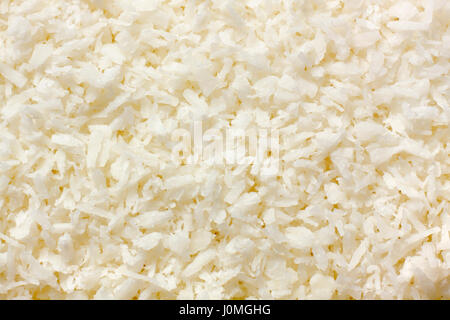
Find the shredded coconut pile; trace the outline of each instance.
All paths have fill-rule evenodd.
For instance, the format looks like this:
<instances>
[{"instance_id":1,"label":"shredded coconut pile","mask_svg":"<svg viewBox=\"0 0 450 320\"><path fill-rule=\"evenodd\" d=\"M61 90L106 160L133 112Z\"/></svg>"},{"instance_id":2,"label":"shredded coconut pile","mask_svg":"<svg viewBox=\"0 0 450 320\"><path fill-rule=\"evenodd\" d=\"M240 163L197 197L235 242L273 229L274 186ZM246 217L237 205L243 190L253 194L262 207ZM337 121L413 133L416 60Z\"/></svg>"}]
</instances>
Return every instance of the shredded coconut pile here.
<instances>
[{"instance_id":1,"label":"shredded coconut pile","mask_svg":"<svg viewBox=\"0 0 450 320\"><path fill-rule=\"evenodd\" d=\"M45 299L401 299L450 299L450 146L449 142L450 96L450 0L365 1L217 0L204 1L162 0L4 0L0 2L0 298ZM262 174L251 165L188 163L172 162L172 131L189 127L200 118L205 129L277 128L280 134L279 170Z\"/></svg>"}]
</instances>

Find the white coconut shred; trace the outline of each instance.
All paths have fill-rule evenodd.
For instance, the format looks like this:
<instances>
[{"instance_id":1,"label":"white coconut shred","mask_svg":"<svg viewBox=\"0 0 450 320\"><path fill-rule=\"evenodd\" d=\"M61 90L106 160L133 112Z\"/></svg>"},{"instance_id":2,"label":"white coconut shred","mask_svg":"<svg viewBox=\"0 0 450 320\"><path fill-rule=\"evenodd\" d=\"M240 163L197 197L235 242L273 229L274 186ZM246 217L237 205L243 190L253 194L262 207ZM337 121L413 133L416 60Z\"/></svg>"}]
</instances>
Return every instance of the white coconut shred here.
<instances>
[{"instance_id":1,"label":"white coconut shred","mask_svg":"<svg viewBox=\"0 0 450 320\"><path fill-rule=\"evenodd\" d=\"M303 0L206 0L202 1L164 0L5 0L0 3L0 299L396 299L450 299L450 146L449 142L450 96L450 2L446 0ZM228 140L229 134L244 137L244 152Z\"/></svg>"}]
</instances>

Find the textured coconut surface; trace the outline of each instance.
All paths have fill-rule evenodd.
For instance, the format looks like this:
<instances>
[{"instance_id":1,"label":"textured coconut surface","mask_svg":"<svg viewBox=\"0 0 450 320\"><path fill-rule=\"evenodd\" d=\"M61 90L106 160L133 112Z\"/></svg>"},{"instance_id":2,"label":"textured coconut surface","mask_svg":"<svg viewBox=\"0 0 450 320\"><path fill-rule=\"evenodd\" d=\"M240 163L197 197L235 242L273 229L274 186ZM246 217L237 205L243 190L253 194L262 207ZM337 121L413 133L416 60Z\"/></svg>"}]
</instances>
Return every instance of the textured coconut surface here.
<instances>
[{"instance_id":1,"label":"textured coconut surface","mask_svg":"<svg viewBox=\"0 0 450 320\"><path fill-rule=\"evenodd\" d=\"M183 1L179 0L1 0L0 5L0 299L450 299L450 127L450 0L371 1L367 0L244 0ZM223 160L207 154L208 136L200 137L204 149L190 148L191 135L180 144L181 133L195 133L199 123L203 132L268 132L276 135L277 151L259 152L258 156L232 161L233 147L227 148Z\"/></svg>"}]
</instances>

